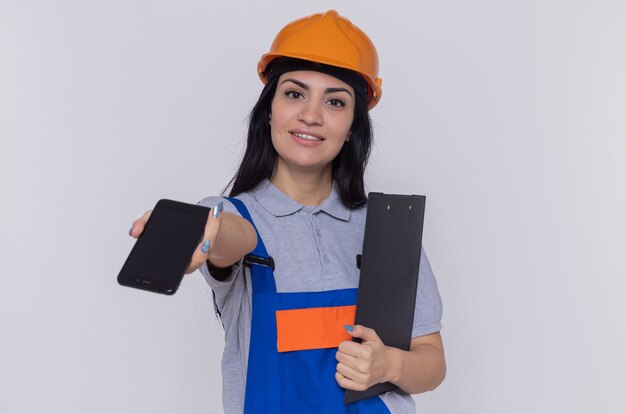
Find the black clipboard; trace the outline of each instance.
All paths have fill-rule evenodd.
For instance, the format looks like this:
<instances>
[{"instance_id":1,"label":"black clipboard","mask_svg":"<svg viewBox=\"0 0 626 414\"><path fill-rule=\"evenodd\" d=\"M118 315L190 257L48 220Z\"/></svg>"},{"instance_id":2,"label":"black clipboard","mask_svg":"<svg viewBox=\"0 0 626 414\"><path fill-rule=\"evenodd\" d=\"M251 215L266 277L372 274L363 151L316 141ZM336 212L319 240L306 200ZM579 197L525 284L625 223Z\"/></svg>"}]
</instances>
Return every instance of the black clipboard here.
<instances>
[{"instance_id":1,"label":"black clipboard","mask_svg":"<svg viewBox=\"0 0 626 414\"><path fill-rule=\"evenodd\" d=\"M357 258L357 264L360 268L360 276L355 323L374 329L385 345L409 351L411 338L420 261L426 196L410 195L394 195L378 193L369 193L362 256ZM389 383L383 383L375 385L364 391L346 390L344 400L346 404L396 389L396 385Z\"/></svg>"}]
</instances>

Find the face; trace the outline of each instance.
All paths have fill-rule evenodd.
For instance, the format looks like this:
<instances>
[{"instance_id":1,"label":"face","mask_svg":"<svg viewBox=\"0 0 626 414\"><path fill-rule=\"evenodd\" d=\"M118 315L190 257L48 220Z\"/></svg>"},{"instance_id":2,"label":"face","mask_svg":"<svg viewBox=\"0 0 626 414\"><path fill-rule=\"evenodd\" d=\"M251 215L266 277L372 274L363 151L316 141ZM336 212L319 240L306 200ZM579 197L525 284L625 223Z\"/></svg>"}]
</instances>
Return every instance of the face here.
<instances>
[{"instance_id":1,"label":"face","mask_svg":"<svg viewBox=\"0 0 626 414\"><path fill-rule=\"evenodd\" d=\"M312 171L317 172L332 169L332 162L349 137L354 114L355 96L353 88L344 82L330 75L313 71L294 71L283 74L279 78L275 95L272 102L270 123L272 143L278 154L277 173L285 168L303 171Z\"/></svg>"}]
</instances>

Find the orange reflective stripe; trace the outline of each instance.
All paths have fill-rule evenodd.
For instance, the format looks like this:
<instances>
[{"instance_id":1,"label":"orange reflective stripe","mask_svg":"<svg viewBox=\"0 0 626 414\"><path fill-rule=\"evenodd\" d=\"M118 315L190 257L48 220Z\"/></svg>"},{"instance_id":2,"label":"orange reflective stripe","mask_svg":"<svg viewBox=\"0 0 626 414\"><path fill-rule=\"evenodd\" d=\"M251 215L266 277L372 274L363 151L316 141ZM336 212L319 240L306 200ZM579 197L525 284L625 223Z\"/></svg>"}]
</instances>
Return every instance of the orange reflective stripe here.
<instances>
[{"instance_id":1,"label":"orange reflective stripe","mask_svg":"<svg viewBox=\"0 0 626 414\"><path fill-rule=\"evenodd\" d=\"M354 324L356 306L347 306L312 308L276 311L277 333L277 340L278 352L283 352L337 347L341 341L352 339L342 326Z\"/></svg>"}]
</instances>

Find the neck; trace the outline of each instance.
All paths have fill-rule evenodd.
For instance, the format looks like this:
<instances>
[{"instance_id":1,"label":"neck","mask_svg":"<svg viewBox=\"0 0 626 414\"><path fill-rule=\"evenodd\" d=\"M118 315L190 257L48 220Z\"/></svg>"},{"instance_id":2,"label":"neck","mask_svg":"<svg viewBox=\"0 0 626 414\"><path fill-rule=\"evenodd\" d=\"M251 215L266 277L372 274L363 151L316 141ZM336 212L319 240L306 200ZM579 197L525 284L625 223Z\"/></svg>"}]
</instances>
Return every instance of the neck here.
<instances>
[{"instance_id":1,"label":"neck","mask_svg":"<svg viewBox=\"0 0 626 414\"><path fill-rule=\"evenodd\" d=\"M281 163L277 163L276 170L270 180L274 186L300 204L307 206L317 206L327 199L332 189L332 166L320 171L296 171L284 168Z\"/></svg>"}]
</instances>

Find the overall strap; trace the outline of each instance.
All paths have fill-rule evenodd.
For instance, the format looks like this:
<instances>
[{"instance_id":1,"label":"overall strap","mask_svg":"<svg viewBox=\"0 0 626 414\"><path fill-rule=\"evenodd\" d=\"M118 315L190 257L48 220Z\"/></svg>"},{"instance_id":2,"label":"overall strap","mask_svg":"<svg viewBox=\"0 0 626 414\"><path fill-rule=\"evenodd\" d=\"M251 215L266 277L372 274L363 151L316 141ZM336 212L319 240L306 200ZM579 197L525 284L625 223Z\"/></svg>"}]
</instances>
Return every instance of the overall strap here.
<instances>
[{"instance_id":1,"label":"overall strap","mask_svg":"<svg viewBox=\"0 0 626 414\"><path fill-rule=\"evenodd\" d=\"M257 244L254 250L243 258L244 265L250 266L252 273L252 287L254 293L275 293L276 289L273 271L274 269L274 261L268 254L261 237L248 211L243 202L236 198L230 197L225 198L232 203L237 209L241 216L251 223L257 235Z\"/></svg>"}]
</instances>

